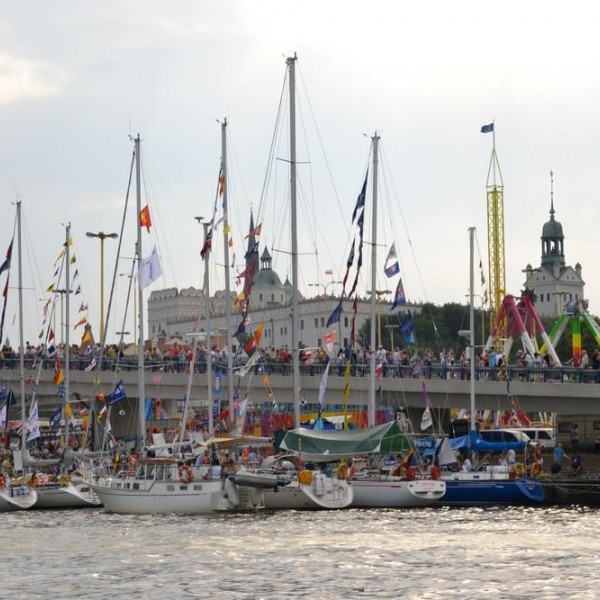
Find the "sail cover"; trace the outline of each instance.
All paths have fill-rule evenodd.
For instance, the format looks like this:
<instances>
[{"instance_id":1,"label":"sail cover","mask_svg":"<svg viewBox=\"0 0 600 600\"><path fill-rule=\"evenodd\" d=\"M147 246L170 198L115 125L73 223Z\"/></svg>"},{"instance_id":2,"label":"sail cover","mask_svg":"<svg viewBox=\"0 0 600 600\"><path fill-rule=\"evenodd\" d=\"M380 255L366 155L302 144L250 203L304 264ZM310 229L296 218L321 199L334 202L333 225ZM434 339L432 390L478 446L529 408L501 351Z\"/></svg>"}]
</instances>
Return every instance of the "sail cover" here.
<instances>
[{"instance_id":1,"label":"sail cover","mask_svg":"<svg viewBox=\"0 0 600 600\"><path fill-rule=\"evenodd\" d=\"M287 432L280 445L280 449L299 455L305 460L320 462L325 462L367 454L379 454L383 455L407 453L412 446L408 437L400 431L396 422L392 421L382 425L360 430L346 430L342 431L295 429Z\"/></svg>"}]
</instances>

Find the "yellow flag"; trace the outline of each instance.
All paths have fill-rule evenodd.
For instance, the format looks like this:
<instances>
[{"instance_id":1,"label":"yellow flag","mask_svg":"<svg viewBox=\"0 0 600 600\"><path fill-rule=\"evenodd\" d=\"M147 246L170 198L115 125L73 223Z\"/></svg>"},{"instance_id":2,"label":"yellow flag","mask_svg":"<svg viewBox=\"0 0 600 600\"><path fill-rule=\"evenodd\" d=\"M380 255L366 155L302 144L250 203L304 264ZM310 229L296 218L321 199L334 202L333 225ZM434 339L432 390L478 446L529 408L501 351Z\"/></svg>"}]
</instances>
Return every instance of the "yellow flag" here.
<instances>
[{"instance_id":1,"label":"yellow flag","mask_svg":"<svg viewBox=\"0 0 600 600\"><path fill-rule=\"evenodd\" d=\"M72 409L69 403L66 403L65 406L65 413L67 418L71 418L72 416Z\"/></svg>"},{"instance_id":2,"label":"yellow flag","mask_svg":"<svg viewBox=\"0 0 600 600\"><path fill-rule=\"evenodd\" d=\"M55 285L53 282L46 290L46 292L53 292L55 289Z\"/></svg>"}]
</instances>

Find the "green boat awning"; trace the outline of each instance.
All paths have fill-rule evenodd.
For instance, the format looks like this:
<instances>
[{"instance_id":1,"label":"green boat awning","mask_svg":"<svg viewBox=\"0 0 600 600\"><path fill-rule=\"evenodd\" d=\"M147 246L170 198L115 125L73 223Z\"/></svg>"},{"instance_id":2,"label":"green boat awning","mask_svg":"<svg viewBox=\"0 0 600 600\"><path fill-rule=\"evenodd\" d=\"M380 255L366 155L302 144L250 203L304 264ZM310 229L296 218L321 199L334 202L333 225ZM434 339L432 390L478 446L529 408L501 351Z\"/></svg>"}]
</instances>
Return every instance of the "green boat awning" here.
<instances>
[{"instance_id":1,"label":"green boat awning","mask_svg":"<svg viewBox=\"0 0 600 600\"><path fill-rule=\"evenodd\" d=\"M300 455L305 460L320 462L330 461L368 454L390 455L408 452L413 445L407 436L401 432L396 422L392 421L385 424L362 430L328 430L296 429L287 432L280 445L281 449Z\"/></svg>"}]
</instances>

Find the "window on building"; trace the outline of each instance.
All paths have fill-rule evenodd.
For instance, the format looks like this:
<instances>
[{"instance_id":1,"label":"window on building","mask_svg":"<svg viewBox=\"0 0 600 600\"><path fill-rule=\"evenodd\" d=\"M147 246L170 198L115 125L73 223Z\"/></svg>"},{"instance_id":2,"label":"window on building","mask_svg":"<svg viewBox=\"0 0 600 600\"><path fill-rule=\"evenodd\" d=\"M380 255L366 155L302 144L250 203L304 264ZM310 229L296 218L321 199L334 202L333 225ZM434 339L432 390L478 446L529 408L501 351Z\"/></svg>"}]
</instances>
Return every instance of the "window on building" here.
<instances>
[{"instance_id":1,"label":"window on building","mask_svg":"<svg viewBox=\"0 0 600 600\"><path fill-rule=\"evenodd\" d=\"M540 302L543 303L544 301L544 297L542 293L540 296Z\"/></svg>"},{"instance_id":2,"label":"window on building","mask_svg":"<svg viewBox=\"0 0 600 600\"><path fill-rule=\"evenodd\" d=\"M348 345L348 338L345 337L343 340L344 347L347 347Z\"/></svg>"},{"instance_id":3,"label":"window on building","mask_svg":"<svg viewBox=\"0 0 600 600\"><path fill-rule=\"evenodd\" d=\"M259 301L261 301L262 303L263 299L263 295L261 292L259 295Z\"/></svg>"},{"instance_id":4,"label":"window on building","mask_svg":"<svg viewBox=\"0 0 600 600\"><path fill-rule=\"evenodd\" d=\"M319 337L317 340L317 347L319 347L320 349L321 345L321 340Z\"/></svg>"},{"instance_id":5,"label":"window on building","mask_svg":"<svg viewBox=\"0 0 600 600\"><path fill-rule=\"evenodd\" d=\"M319 324L318 326L318 318L315 318L314 321L314 325L315 329L318 328Z\"/></svg>"},{"instance_id":6,"label":"window on building","mask_svg":"<svg viewBox=\"0 0 600 600\"><path fill-rule=\"evenodd\" d=\"M301 319L300 322L300 330L304 330L304 320Z\"/></svg>"},{"instance_id":7,"label":"window on building","mask_svg":"<svg viewBox=\"0 0 600 600\"><path fill-rule=\"evenodd\" d=\"M280 336L283 336L284 334L284 327L281 327L280 330Z\"/></svg>"},{"instance_id":8,"label":"window on building","mask_svg":"<svg viewBox=\"0 0 600 600\"><path fill-rule=\"evenodd\" d=\"M321 317L321 327L324 327L325 325L325 318L323 317Z\"/></svg>"},{"instance_id":9,"label":"window on building","mask_svg":"<svg viewBox=\"0 0 600 600\"><path fill-rule=\"evenodd\" d=\"M349 320L347 316L345 317L344 318L344 327L346 327L346 329L349 325Z\"/></svg>"},{"instance_id":10,"label":"window on building","mask_svg":"<svg viewBox=\"0 0 600 600\"><path fill-rule=\"evenodd\" d=\"M287 326L285 327L284 328L284 335L287 336L288 334L288 330Z\"/></svg>"},{"instance_id":11,"label":"window on building","mask_svg":"<svg viewBox=\"0 0 600 600\"><path fill-rule=\"evenodd\" d=\"M549 303L550 299L550 293L547 293L547 300Z\"/></svg>"},{"instance_id":12,"label":"window on building","mask_svg":"<svg viewBox=\"0 0 600 600\"><path fill-rule=\"evenodd\" d=\"M273 301L275 301L274 293L272 293L271 296L271 301L275 302Z\"/></svg>"}]
</instances>

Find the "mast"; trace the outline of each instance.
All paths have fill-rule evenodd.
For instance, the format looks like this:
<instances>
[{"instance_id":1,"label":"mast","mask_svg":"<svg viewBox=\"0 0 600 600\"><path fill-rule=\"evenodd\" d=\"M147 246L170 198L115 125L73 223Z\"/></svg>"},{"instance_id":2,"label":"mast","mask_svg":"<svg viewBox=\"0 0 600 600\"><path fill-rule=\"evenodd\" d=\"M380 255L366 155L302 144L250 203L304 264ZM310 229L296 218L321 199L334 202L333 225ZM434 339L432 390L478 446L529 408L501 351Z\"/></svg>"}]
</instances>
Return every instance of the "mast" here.
<instances>
[{"instance_id":1,"label":"mast","mask_svg":"<svg viewBox=\"0 0 600 600\"><path fill-rule=\"evenodd\" d=\"M140 284L140 277L137 278L138 292L138 410L140 445L142 452L145 445L146 428L145 409L145 385L144 362L144 319L143 290ZM136 174L136 202L137 210L136 215L140 215L141 209L141 157L140 138L139 133L135 140ZM137 229L136 253L139 268L142 255L142 245L141 226L140 219L136 217Z\"/></svg>"},{"instance_id":2,"label":"mast","mask_svg":"<svg viewBox=\"0 0 600 600\"><path fill-rule=\"evenodd\" d=\"M475 431L475 341L475 323L474 300L474 237L475 227L469 227L470 253L470 272L469 295L469 321L470 325L469 346L470 372L470 408L471 412L470 427L471 431Z\"/></svg>"},{"instance_id":3,"label":"mast","mask_svg":"<svg viewBox=\"0 0 600 600\"><path fill-rule=\"evenodd\" d=\"M297 58L295 55L286 59L289 72L290 128L290 158L291 210L292 274L292 347L293 381L294 416L294 428L300 428L300 385L299 362L298 315L298 253L297 230L297 191L295 117L295 65Z\"/></svg>"},{"instance_id":4,"label":"mast","mask_svg":"<svg viewBox=\"0 0 600 600\"><path fill-rule=\"evenodd\" d=\"M70 394L70 328L70 241L70 233L71 225L69 222L66 226L65 253L65 306L65 353L64 357L65 363L65 373L64 378L65 394L65 419L66 443L68 446L69 432L68 412L66 406L69 402Z\"/></svg>"},{"instance_id":5,"label":"mast","mask_svg":"<svg viewBox=\"0 0 600 600\"><path fill-rule=\"evenodd\" d=\"M212 223L203 223L204 229L204 236L206 251L204 259L205 264L204 277L204 290L206 306L205 305L206 315L206 344L207 352L206 356L207 362L207 392L208 414L208 433L211 438L214 429L213 416L213 392L212 369L211 327L211 316L209 274L209 261L211 249L210 245L206 244L210 229Z\"/></svg>"},{"instance_id":6,"label":"mast","mask_svg":"<svg viewBox=\"0 0 600 600\"><path fill-rule=\"evenodd\" d=\"M22 244L21 221L21 202L19 199L16 204L17 206L17 221L18 243L18 297L19 329L19 376L21 400L21 447L24 451L26 447L26 430L25 417L26 413L25 404L25 373L24 356L25 352L24 343L23 306L22 263ZM7 413L9 408L7 403Z\"/></svg>"},{"instance_id":7,"label":"mast","mask_svg":"<svg viewBox=\"0 0 600 600\"><path fill-rule=\"evenodd\" d=\"M222 191L223 195L222 205L224 220L223 228L224 246L225 285L226 299L226 336L227 358L227 368L229 419L229 430L232 430L234 422L234 396L233 355L230 341L231 323L230 277L229 252L228 197L226 135L227 121L225 117L221 126L222 155L221 162ZM210 408L212 414L212 405Z\"/></svg>"},{"instance_id":8,"label":"mast","mask_svg":"<svg viewBox=\"0 0 600 600\"><path fill-rule=\"evenodd\" d=\"M375 389L376 381L375 373L376 365L376 301L377 297L376 290L377 250L377 210L378 156L379 136L376 131L372 138L373 148L373 169L372 234L371 273L371 318L370 345L371 349L370 364L369 393L368 422L369 427L375 427L375 415L376 393Z\"/></svg>"}]
</instances>

